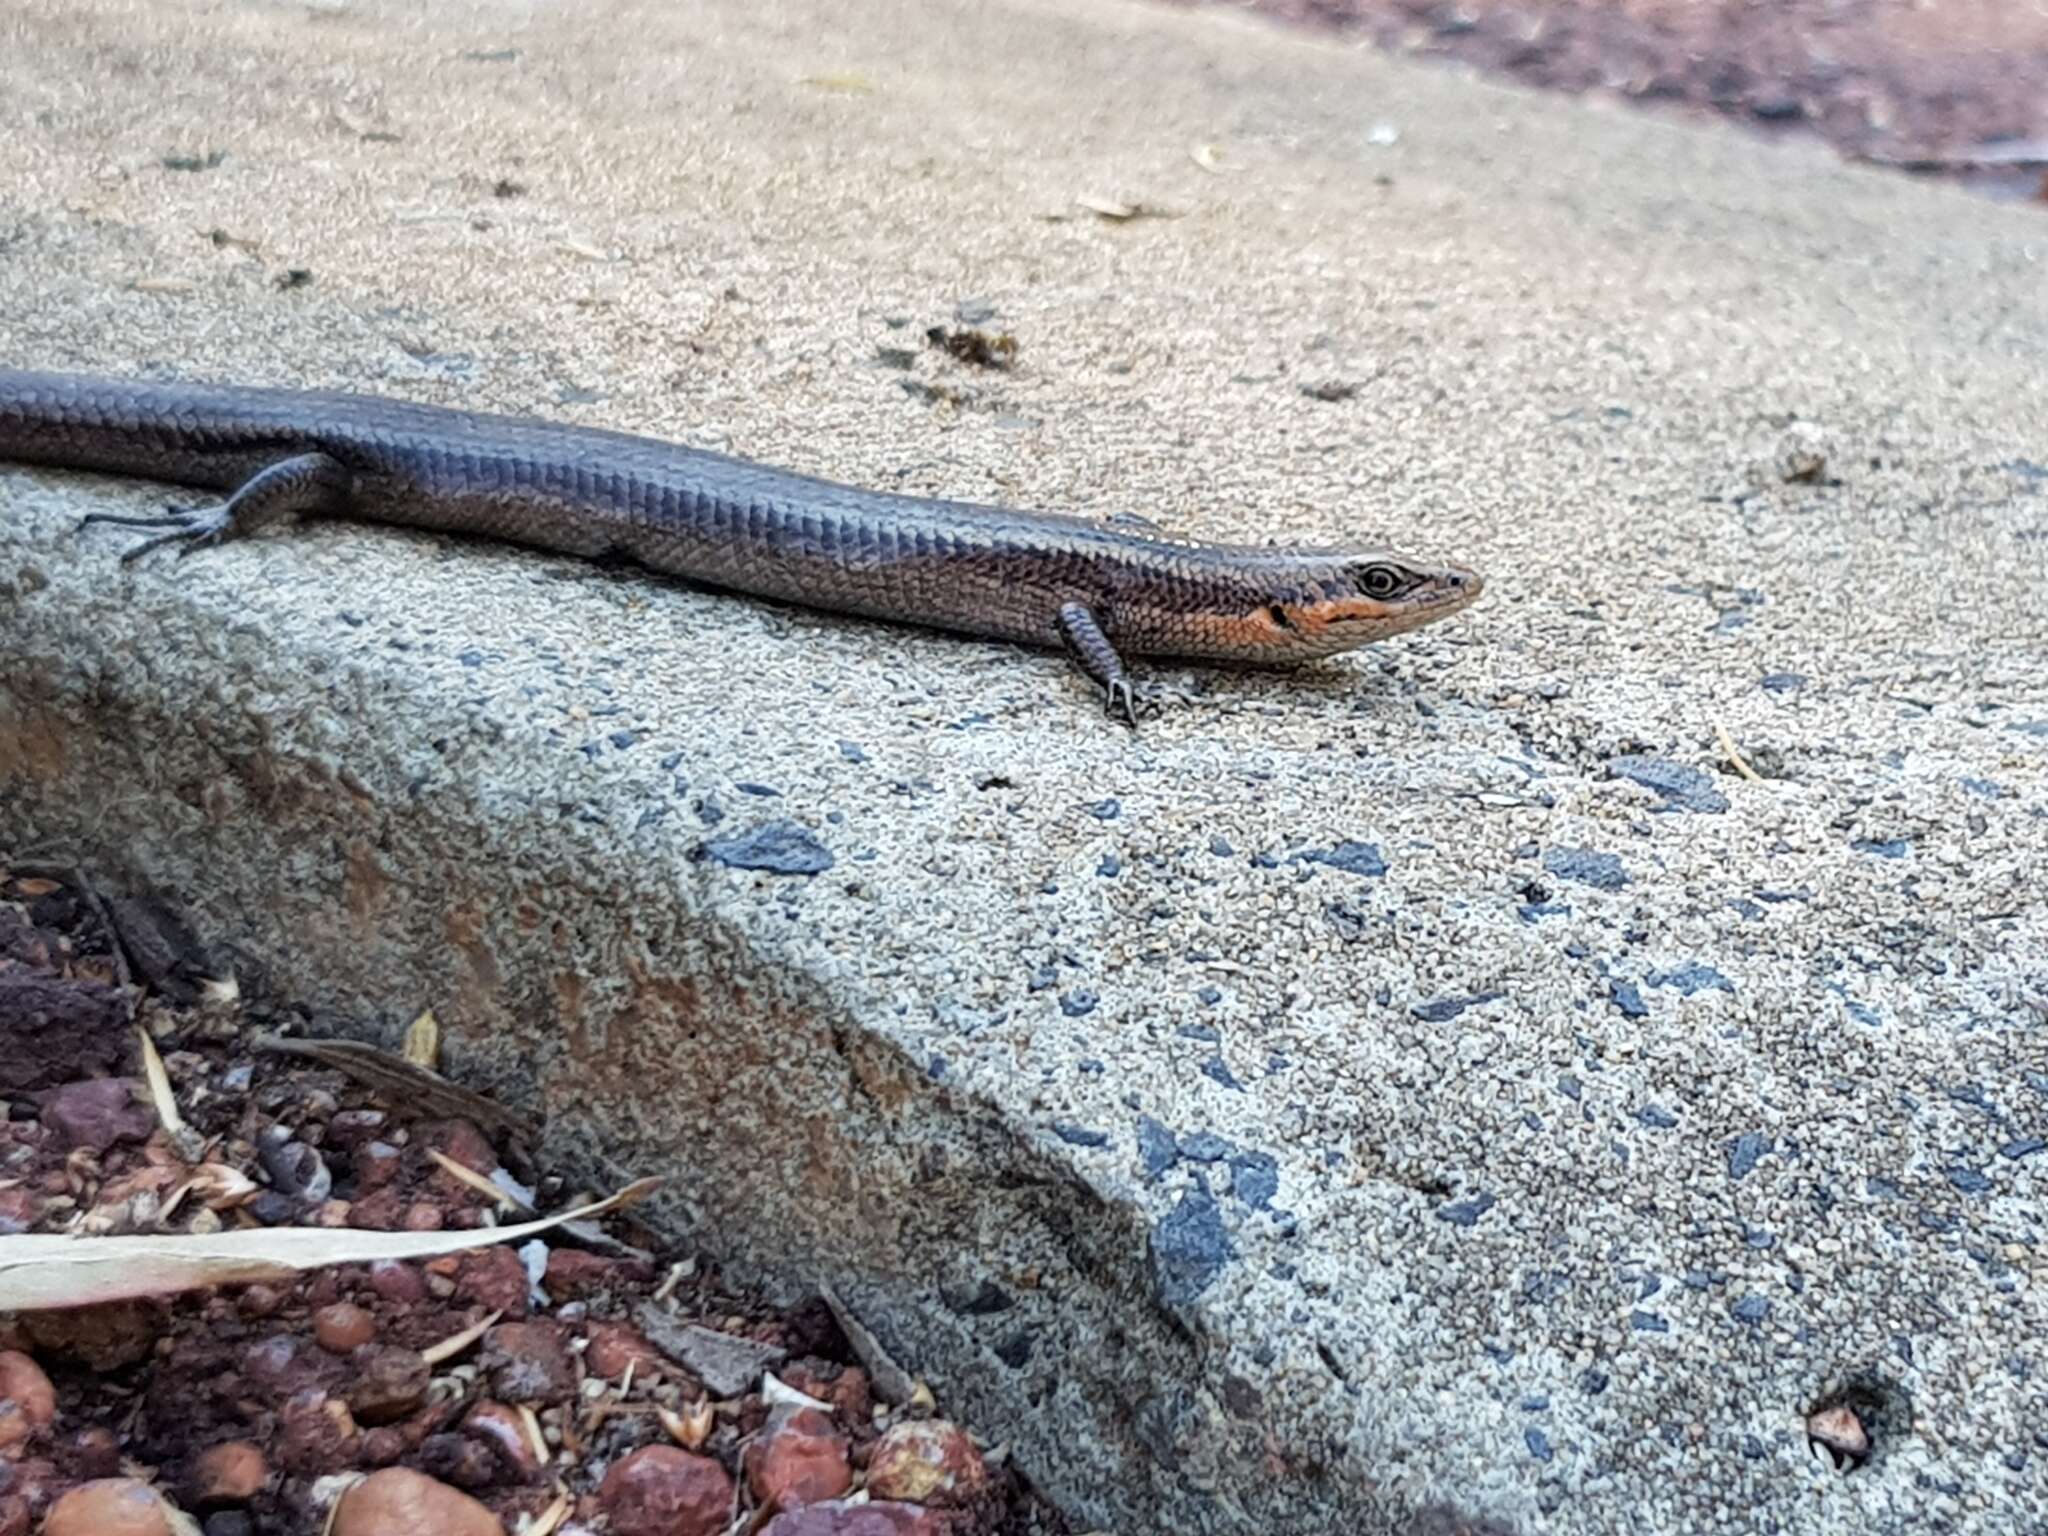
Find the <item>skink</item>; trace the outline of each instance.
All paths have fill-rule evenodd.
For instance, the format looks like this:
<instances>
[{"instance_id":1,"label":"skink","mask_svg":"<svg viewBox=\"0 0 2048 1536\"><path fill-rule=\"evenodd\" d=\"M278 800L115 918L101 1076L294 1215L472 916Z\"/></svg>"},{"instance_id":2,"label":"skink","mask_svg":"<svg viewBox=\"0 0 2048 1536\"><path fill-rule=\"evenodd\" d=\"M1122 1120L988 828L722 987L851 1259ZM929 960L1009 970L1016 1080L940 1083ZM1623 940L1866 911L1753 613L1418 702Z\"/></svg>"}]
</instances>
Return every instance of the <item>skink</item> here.
<instances>
[{"instance_id":1,"label":"skink","mask_svg":"<svg viewBox=\"0 0 2048 1536\"><path fill-rule=\"evenodd\" d=\"M853 488L659 440L526 418L466 412L379 397L0 370L0 460L132 476L226 493L219 503L154 519L95 514L86 520L163 530L126 551L124 562L170 542L191 550L297 515L334 516L506 540L592 559L618 558L706 585L820 609L1064 649L1133 724L1137 701L1123 658L1129 654L1269 665L1320 659L1452 615L1478 598L1483 584L1474 571L1374 548L1272 547L1197 541L1138 526Z\"/></svg>"}]
</instances>

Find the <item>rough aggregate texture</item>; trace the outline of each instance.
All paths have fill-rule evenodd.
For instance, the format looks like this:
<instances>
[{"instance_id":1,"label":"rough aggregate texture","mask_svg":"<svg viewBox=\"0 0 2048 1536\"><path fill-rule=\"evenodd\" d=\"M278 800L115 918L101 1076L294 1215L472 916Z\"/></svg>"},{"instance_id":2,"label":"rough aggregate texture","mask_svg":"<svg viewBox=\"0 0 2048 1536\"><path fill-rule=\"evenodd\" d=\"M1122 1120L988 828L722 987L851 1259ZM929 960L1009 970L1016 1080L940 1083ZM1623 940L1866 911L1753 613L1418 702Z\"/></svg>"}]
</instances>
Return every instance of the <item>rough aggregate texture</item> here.
<instances>
[{"instance_id":1,"label":"rough aggregate texture","mask_svg":"<svg viewBox=\"0 0 2048 1536\"><path fill-rule=\"evenodd\" d=\"M1054 658L732 600L505 550L333 526L125 571L82 509L149 511L161 489L0 468L0 837L73 850L175 891L246 976L387 1031L432 1004L457 1070L501 1085L563 1140L672 1179L668 1218L717 1224L735 1266L796 1289L826 1272L885 1340L1091 1524L1183 1533L1426 1529L2011 1532L2047 1521L2041 1194L2048 1112L2048 934L2039 871L2048 818L2047 292L2037 220L1788 149L1517 94L1223 18L1074 3L501 7L369 0L336 11L31 0L0 12L0 87L18 145L0 172L0 356L26 363L384 391L647 431L885 487L1087 509L1250 538L1368 532L1479 565L1489 594L1461 621L1296 677L1167 672L1168 704L1132 738ZM1807 1451L1806 1413L1849 1390L1884 1410L1869 1465L1843 1475ZM1017 338L1007 371L968 368L914 338L950 318ZM1166 214L1115 221L1074 204L1084 194ZM1763 778L1730 771L1717 724Z\"/></svg>"}]
</instances>

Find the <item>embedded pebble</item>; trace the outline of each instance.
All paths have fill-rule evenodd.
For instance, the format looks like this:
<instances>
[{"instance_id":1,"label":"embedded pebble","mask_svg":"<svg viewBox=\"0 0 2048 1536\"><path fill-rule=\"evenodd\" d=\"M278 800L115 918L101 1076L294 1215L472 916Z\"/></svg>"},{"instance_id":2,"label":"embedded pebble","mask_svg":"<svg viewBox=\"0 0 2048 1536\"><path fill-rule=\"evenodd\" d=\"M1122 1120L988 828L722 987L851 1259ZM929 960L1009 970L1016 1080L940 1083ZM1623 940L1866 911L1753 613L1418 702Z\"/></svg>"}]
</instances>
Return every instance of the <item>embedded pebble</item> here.
<instances>
[{"instance_id":1,"label":"embedded pebble","mask_svg":"<svg viewBox=\"0 0 2048 1536\"><path fill-rule=\"evenodd\" d=\"M133 1478L112 1478L84 1482L65 1493L47 1511L41 1536L188 1536L192 1522L168 1504L154 1488Z\"/></svg>"},{"instance_id":2,"label":"embedded pebble","mask_svg":"<svg viewBox=\"0 0 2048 1536\"><path fill-rule=\"evenodd\" d=\"M855 1504L834 1501L775 1516L762 1530L761 1536L944 1536L948 1526L940 1512L912 1504L877 1501Z\"/></svg>"},{"instance_id":3,"label":"embedded pebble","mask_svg":"<svg viewBox=\"0 0 2048 1536\"><path fill-rule=\"evenodd\" d=\"M784 875L812 876L831 869L836 862L833 854L810 830L787 821L770 823L730 837L711 840L702 845L701 856L728 867Z\"/></svg>"},{"instance_id":4,"label":"embedded pebble","mask_svg":"<svg viewBox=\"0 0 2048 1536\"><path fill-rule=\"evenodd\" d=\"M486 1506L467 1494L416 1471L395 1467L374 1472L341 1496L328 1536L486 1536L504 1536L504 1525Z\"/></svg>"},{"instance_id":5,"label":"embedded pebble","mask_svg":"<svg viewBox=\"0 0 2048 1536\"><path fill-rule=\"evenodd\" d=\"M156 1118L139 1083L127 1078L98 1078L65 1083L45 1098L40 1119L65 1146L103 1153L117 1144L144 1141L156 1127Z\"/></svg>"},{"instance_id":6,"label":"embedded pebble","mask_svg":"<svg viewBox=\"0 0 2048 1536\"><path fill-rule=\"evenodd\" d=\"M189 1481L191 1501L200 1508L246 1503L264 1488L269 1476L269 1469L262 1449L250 1440L232 1440L209 1447L196 1458Z\"/></svg>"},{"instance_id":7,"label":"embedded pebble","mask_svg":"<svg viewBox=\"0 0 2048 1536\"><path fill-rule=\"evenodd\" d=\"M851 1486L850 1444L826 1412L800 1406L778 1407L747 1449L744 1465L749 1484L761 1506L781 1510L832 1499L844 1494Z\"/></svg>"},{"instance_id":8,"label":"embedded pebble","mask_svg":"<svg viewBox=\"0 0 2048 1536\"><path fill-rule=\"evenodd\" d=\"M561 1324L551 1320L499 1324L486 1334L481 1358L490 1375L494 1393L508 1403L536 1402L567 1396L575 1390L577 1370Z\"/></svg>"},{"instance_id":9,"label":"embedded pebble","mask_svg":"<svg viewBox=\"0 0 2048 1536\"><path fill-rule=\"evenodd\" d=\"M319 1345L333 1354L345 1355L372 1341L376 1332L376 1318L366 1309L353 1303L339 1302L319 1308L313 1315L314 1336Z\"/></svg>"},{"instance_id":10,"label":"embedded pebble","mask_svg":"<svg viewBox=\"0 0 2048 1536\"><path fill-rule=\"evenodd\" d=\"M872 1449L868 1467L868 1489L876 1498L944 1508L960 1508L978 1499L987 1487L987 1467L969 1435L956 1424L940 1419L906 1420L890 1427Z\"/></svg>"},{"instance_id":11,"label":"embedded pebble","mask_svg":"<svg viewBox=\"0 0 2048 1536\"><path fill-rule=\"evenodd\" d=\"M671 1446L653 1445L631 1452L609 1468L598 1490L598 1504L609 1520L612 1536L724 1536L735 1493L730 1479L716 1460Z\"/></svg>"},{"instance_id":12,"label":"embedded pebble","mask_svg":"<svg viewBox=\"0 0 2048 1536\"><path fill-rule=\"evenodd\" d=\"M20 1444L49 1427L54 1419L56 1407L55 1390L48 1376L31 1356L19 1350L0 1351L0 1453Z\"/></svg>"}]
</instances>

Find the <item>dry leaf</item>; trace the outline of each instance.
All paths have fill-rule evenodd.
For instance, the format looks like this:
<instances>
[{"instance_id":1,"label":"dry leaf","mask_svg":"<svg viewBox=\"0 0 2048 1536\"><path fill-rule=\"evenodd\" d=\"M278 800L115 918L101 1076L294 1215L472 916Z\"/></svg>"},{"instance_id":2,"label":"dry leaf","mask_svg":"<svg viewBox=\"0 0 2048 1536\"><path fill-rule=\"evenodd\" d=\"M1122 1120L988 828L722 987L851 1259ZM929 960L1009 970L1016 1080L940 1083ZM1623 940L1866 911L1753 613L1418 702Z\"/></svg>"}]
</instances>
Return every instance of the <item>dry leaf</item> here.
<instances>
[{"instance_id":1,"label":"dry leaf","mask_svg":"<svg viewBox=\"0 0 2048 1536\"><path fill-rule=\"evenodd\" d=\"M259 1049L308 1058L377 1088L398 1107L414 1107L434 1118L468 1118L486 1130L504 1130L529 1137L532 1133L529 1124L486 1097L379 1048L358 1042L337 1040L297 1040L267 1034L257 1039Z\"/></svg>"},{"instance_id":2,"label":"dry leaf","mask_svg":"<svg viewBox=\"0 0 2048 1536\"><path fill-rule=\"evenodd\" d=\"M68 1307L183 1291L221 1284L279 1280L297 1272L341 1264L428 1257L532 1238L574 1219L586 1219L635 1202L659 1186L660 1179L642 1179L602 1201L538 1221L497 1229L424 1233L371 1231L342 1228L258 1228L205 1236L127 1236L90 1239L45 1235L22 1235L0 1239L0 1312Z\"/></svg>"},{"instance_id":3,"label":"dry leaf","mask_svg":"<svg viewBox=\"0 0 2048 1536\"><path fill-rule=\"evenodd\" d=\"M440 1033L438 1021L432 1010L428 1009L422 1012L408 1028L401 1055L408 1063L430 1071L439 1071Z\"/></svg>"},{"instance_id":4,"label":"dry leaf","mask_svg":"<svg viewBox=\"0 0 2048 1536\"><path fill-rule=\"evenodd\" d=\"M524 1432L537 1465L545 1467L553 1456L537 1415L530 1405L520 1403L518 1410Z\"/></svg>"},{"instance_id":5,"label":"dry leaf","mask_svg":"<svg viewBox=\"0 0 2048 1536\"><path fill-rule=\"evenodd\" d=\"M481 1320L422 1350L421 1357L429 1366L435 1366L464 1352L486 1334L503 1315L502 1310L494 1310Z\"/></svg>"},{"instance_id":6,"label":"dry leaf","mask_svg":"<svg viewBox=\"0 0 2048 1536\"><path fill-rule=\"evenodd\" d=\"M800 78L798 83L820 89L848 94L869 95L874 93L876 88L872 81L863 75L855 73L809 75Z\"/></svg>"},{"instance_id":7,"label":"dry leaf","mask_svg":"<svg viewBox=\"0 0 2048 1536\"><path fill-rule=\"evenodd\" d=\"M490 1178L471 1169L437 1149L428 1148L428 1157L447 1173L484 1196L496 1206L506 1209L515 1208L519 1203L512 1194L495 1183Z\"/></svg>"},{"instance_id":8,"label":"dry leaf","mask_svg":"<svg viewBox=\"0 0 2048 1536\"><path fill-rule=\"evenodd\" d=\"M1139 211L1138 206L1111 199L1084 194L1075 198L1076 205L1106 218L1121 221L1136 217Z\"/></svg>"},{"instance_id":9,"label":"dry leaf","mask_svg":"<svg viewBox=\"0 0 2048 1536\"><path fill-rule=\"evenodd\" d=\"M1709 717L1719 743L1728 759L1741 776L1750 782L1763 783L1763 779L1742 756L1725 725L1717 716L1710 712Z\"/></svg>"},{"instance_id":10,"label":"dry leaf","mask_svg":"<svg viewBox=\"0 0 2048 1536\"><path fill-rule=\"evenodd\" d=\"M687 1450L696 1451L707 1441L715 1423L714 1411L709 1397L701 1397L688 1404L681 1413L657 1404L657 1418L670 1438Z\"/></svg>"},{"instance_id":11,"label":"dry leaf","mask_svg":"<svg viewBox=\"0 0 2048 1536\"><path fill-rule=\"evenodd\" d=\"M1076 205L1101 217L1116 222L1127 222L1142 218L1175 218L1179 215L1173 210L1149 204L1084 194L1075 199Z\"/></svg>"},{"instance_id":12,"label":"dry leaf","mask_svg":"<svg viewBox=\"0 0 2048 1536\"><path fill-rule=\"evenodd\" d=\"M325 1499L327 1511L321 1530L321 1536L331 1536L338 1519L342 1499L357 1484L365 1480L365 1474L353 1471L320 1478L311 1485L310 1494L316 1508Z\"/></svg>"},{"instance_id":13,"label":"dry leaf","mask_svg":"<svg viewBox=\"0 0 2048 1536\"><path fill-rule=\"evenodd\" d=\"M136 1031L140 1045L145 1077L152 1102L160 1123L174 1143L187 1135L187 1128L178 1109L173 1091L161 1058L147 1029L137 1024Z\"/></svg>"},{"instance_id":14,"label":"dry leaf","mask_svg":"<svg viewBox=\"0 0 2048 1536\"><path fill-rule=\"evenodd\" d=\"M787 1384L770 1372L764 1372L760 1384L760 1394L764 1402L772 1408L784 1405L808 1407L830 1411L830 1404L810 1396Z\"/></svg>"},{"instance_id":15,"label":"dry leaf","mask_svg":"<svg viewBox=\"0 0 2048 1536\"><path fill-rule=\"evenodd\" d=\"M207 1208L216 1211L228 1210L247 1202L261 1192L261 1186L236 1167L220 1163L207 1163L194 1168L191 1176L167 1202L164 1214L168 1216L171 1206L188 1193L196 1193Z\"/></svg>"},{"instance_id":16,"label":"dry leaf","mask_svg":"<svg viewBox=\"0 0 2048 1536\"><path fill-rule=\"evenodd\" d=\"M559 1492L556 1498L534 1521L531 1526L524 1529L520 1536L551 1536L565 1521L574 1508L573 1502L567 1492Z\"/></svg>"}]
</instances>

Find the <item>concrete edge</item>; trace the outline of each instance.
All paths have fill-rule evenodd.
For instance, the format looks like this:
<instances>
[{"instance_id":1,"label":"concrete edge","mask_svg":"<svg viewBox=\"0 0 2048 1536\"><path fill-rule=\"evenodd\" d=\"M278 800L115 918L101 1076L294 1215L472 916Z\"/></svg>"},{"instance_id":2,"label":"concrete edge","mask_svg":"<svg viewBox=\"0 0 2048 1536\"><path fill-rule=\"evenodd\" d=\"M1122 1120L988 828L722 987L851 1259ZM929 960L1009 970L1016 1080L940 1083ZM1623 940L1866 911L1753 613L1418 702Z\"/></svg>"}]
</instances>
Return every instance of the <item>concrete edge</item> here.
<instances>
[{"instance_id":1,"label":"concrete edge","mask_svg":"<svg viewBox=\"0 0 2048 1536\"><path fill-rule=\"evenodd\" d=\"M830 979L784 968L740 927L748 905L773 898L774 878L697 866L684 839L615 831L635 818L632 785L541 803L531 791L562 771L560 749L485 732L459 703L409 686L402 665L381 668L315 653L265 625L266 592L241 613L230 585L131 575L68 545L67 521L109 484L9 471L0 494L0 645L13 661L0 683L0 840L80 860L117 884L162 895L232 957L252 996L307 1005L357 1036L392 1044L404 1021L431 1004L443 1023L450 1072L535 1117L549 1164L601 1184L658 1171L671 1179L650 1216L785 1300L829 1277L858 1315L950 1404L1010 1443L1025 1474L1083 1524L1177 1533L1435 1528L1359 1466L1344 1424L1304 1445L1174 1291L1145 1211L1085 1178L1029 1127L1006 1125L997 1106L935 1081L886 1034L831 997Z\"/></svg>"}]
</instances>

